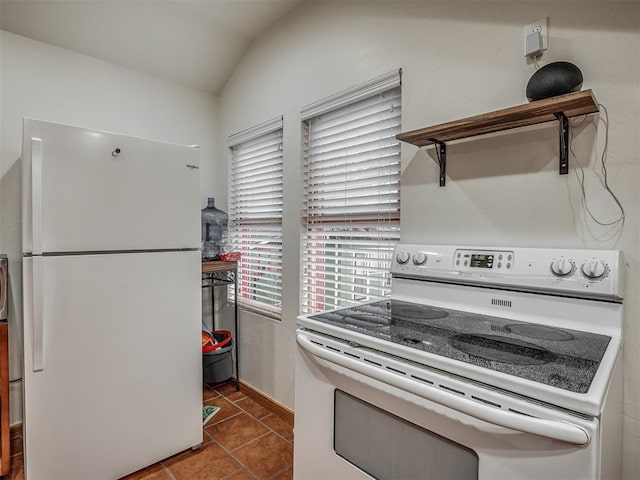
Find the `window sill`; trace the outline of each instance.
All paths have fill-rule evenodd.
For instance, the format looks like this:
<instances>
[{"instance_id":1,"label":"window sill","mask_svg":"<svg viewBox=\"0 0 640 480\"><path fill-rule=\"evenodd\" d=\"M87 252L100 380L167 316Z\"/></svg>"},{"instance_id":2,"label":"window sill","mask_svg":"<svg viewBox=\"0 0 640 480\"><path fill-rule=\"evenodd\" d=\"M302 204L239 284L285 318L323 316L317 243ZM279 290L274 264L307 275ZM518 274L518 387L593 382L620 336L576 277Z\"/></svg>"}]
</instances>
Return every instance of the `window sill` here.
<instances>
[{"instance_id":1,"label":"window sill","mask_svg":"<svg viewBox=\"0 0 640 480\"><path fill-rule=\"evenodd\" d=\"M276 321L281 322L282 317L281 312L274 312L254 305L243 303L238 303L238 309L261 316L269 318Z\"/></svg>"}]
</instances>

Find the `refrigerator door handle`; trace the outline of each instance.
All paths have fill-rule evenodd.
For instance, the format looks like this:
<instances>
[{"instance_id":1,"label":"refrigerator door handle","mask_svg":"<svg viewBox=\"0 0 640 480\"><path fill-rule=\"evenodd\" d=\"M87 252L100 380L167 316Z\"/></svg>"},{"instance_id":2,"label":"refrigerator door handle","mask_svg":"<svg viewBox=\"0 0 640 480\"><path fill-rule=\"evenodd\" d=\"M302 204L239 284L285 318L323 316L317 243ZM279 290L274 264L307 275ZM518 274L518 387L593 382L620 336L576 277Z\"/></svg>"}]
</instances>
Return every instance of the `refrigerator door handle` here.
<instances>
[{"instance_id":1,"label":"refrigerator door handle","mask_svg":"<svg viewBox=\"0 0 640 480\"><path fill-rule=\"evenodd\" d=\"M42 190L42 171L43 149L43 141L39 138L31 138L31 177L32 223L32 251L33 255L38 255L42 254L43 213Z\"/></svg>"},{"instance_id":2,"label":"refrigerator door handle","mask_svg":"<svg viewBox=\"0 0 640 480\"><path fill-rule=\"evenodd\" d=\"M8 279L7 268L5 261L0 257L0 321L7 319L8 310L7 306L8 290Z\"/></svg>"},{"instance_id":3,"label":"refrigerator door handle","mask_svg":"<svg viewBox=\"0 0 640 480\"><path fill-rule=\"evenodd\" d=\"M43 258L39 256L33 256L32 261L33 268L32 275L32 298L33 302L32 309L32 315L33 323L32 327L33 355L33 372L44 371L43 335L44 331L43 302L44 285L43 284Z\"/></svg>"}]
</instances>

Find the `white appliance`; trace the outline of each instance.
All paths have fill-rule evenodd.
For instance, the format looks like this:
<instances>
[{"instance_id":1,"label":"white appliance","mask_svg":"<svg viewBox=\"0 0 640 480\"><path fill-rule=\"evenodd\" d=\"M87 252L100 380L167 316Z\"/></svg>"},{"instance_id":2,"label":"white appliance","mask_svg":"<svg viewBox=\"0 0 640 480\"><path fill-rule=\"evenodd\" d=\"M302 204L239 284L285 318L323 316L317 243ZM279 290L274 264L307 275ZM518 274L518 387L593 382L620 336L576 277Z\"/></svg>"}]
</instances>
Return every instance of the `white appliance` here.
<instances>
[{"instance_id":1,"label":"white appliance","mask_svg":"<svg viewBox=\"0 0 640 480\"><path fill-rule=\"evenodd\" d=\"M596 480L621 478L621 366L624 265L620 251L399 245L394 252L392 293L390 299L298 317L295 401L294 477L300 480L326 479L517 480L551 479Z\"/></svg>"},{"instance_id":2,"label":"white appliance","mask_svg":"<svg viewBox=\"0 0 640 480\"><path fill-rule=\"evenodd\" d=\"M26 480L101 480L118 478L202 442L200 332L201 328L199 151L195 148L27 119L23 123L23 291L24 313L24 425L25 468Z\"/></svg>"}]
</instances>

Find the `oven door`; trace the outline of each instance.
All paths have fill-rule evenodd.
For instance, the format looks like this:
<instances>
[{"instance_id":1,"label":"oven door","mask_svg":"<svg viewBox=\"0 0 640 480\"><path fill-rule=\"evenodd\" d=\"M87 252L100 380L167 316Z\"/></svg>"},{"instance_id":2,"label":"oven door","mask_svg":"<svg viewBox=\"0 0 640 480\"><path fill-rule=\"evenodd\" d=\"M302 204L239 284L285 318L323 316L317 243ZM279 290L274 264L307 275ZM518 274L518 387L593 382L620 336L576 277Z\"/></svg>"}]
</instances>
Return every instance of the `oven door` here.
<instances>
[{"instance_id":1,"label":"oven door","mask_svg":"<svg viewBox=\"0 0 640 480\"><path fill-rule=\"evenodd\" d=\"M598 478L599 420L570 414L507 395L501 392L366 348L346 343L325 335L300 329L297 334L294 470L296 480L354 479L409 480L451 479L514 480L557 478L582 480Z\"/></svg>"}]
</instances>

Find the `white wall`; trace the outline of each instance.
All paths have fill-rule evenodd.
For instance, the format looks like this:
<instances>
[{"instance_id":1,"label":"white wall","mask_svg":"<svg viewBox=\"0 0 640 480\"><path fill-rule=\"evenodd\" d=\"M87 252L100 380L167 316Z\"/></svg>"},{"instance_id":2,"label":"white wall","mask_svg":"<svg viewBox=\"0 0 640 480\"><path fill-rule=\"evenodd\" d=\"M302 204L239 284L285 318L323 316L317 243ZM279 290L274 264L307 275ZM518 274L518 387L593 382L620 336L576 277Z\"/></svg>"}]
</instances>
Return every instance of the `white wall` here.
<instances>
[{"instance_id":1,"label":"white wall","mask_svg":"<svg viewBox=\"0 0 640 480\"><path fill-rule=\"evenodd\" d=\"M298 313L301 176L301 107L397 68L403 68L403 131L525 103L525 85L535 69L523 59L523 26L541 17L549 16L549 48L541 62L568 60L579 66L585 76L584 88L591 88L610 114L609 182L625 207L627 218L621 236L586 219L576 175L558 176L556 126L454 144L448 149L447 186L440 189L432 152L422 152L409 145L403 145L402 208L402 241L415 242L564 247L622 248L629 262L626 318L624 428L626 477L640 477L640 390L639 253L638 165L640 114L640 4L632 2L363 2L345 2L316 2L304 4L252 45L221 95L222 138L279 115L284 115L284 266L282 323L243 312L241 320L241 370L246 381L288 406L293 408L293 364L295 317ZM619 213L597 178L597 156L604 144L604 128L596 115L574 130L574 148L585 168L590 209L601 218L614 219ZM221 141L220 157L227 155Z\"/></svg>"},{"instance_id":2,"label":"white wall","mask_svg":"<svg viewBox=\"0 0 640 480\"><path fill-rule=\"evenodd\" d=\"M129 69L5 32L0 32L0 129L0 252L6 252L10 259L10 363L12 379L21 377L21 323L20 166L22 117L29 117L108 131L184 144L198 144L201 148L201 189L204 207L206 195L223 197L226 190L226 177L218 175L215 167L214 136L218 126L216 97ZM11 410L11 423L21 420L21 384L16 383L12 385Z\"/></svg>"}]
</instances>

